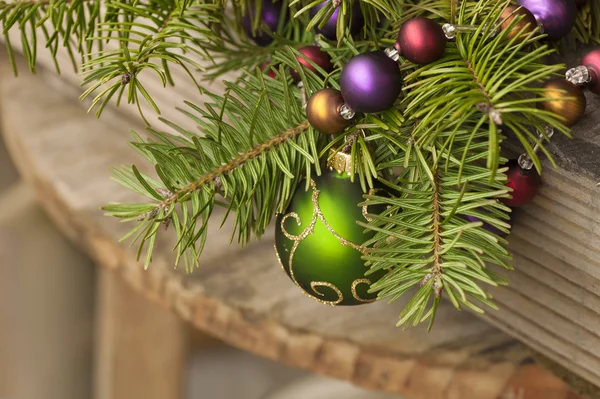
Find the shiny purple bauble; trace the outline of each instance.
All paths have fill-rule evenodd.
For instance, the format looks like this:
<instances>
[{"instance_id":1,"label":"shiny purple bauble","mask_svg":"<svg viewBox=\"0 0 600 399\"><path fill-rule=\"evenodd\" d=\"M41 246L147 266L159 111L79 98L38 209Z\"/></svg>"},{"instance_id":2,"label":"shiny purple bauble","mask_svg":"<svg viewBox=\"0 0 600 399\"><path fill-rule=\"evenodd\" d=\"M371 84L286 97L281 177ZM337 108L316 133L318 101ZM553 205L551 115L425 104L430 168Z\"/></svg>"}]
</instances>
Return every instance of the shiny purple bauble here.
<instances>
[{"instance_id":1,"label":"shiny purple bauble","mask_svg":"<svg viewBox=\"0 0 600 399\"><path fill-rule=\"evenodd\" d=\"M563 38L570 32L574 25L576 20L577 8L575 0L518 0L518 4L528 9L534 15L536 19L543 27L544 32L548 38L554 40Z\"/></svg>"},{"instance_id":2,"label":"shiny purple bauble","mask_svg":"<svg viewBox=\"0 0 600 399\"><path fill-rule=\"evenodd\" d=\"M250 37L260 46L266 46L273 41L272 37L262 31L260 25L265 24L272 32L276 31L278 26L282 9L282 0L263 0L261 12L261 17L258 30L254 34L252 30L252 22L255 17L256 19L256 8L255 3L245 14L242 19L242 25L245 32ZM253 18L250 17L252 13Z\"/></svg>"},{"instance_id":3,"label":"shiny purple bauble","mask_svg":"<svg viewBox=\"0 0 600 399\"><path fill-rule=\"evenodd\" d=\"M461 215L461 217L470 222L480 222L480 220L483 224L482 227L486 230L500 237L505 237L509 234L495 227L488 223L483 221L477 217L473 216L463 215ZM482 209L480 209L481 214L482 213L488 213L488 212ZM512 221L510 218L507 223L512 226ZM512 218L512 214L508 215Z\"/></svg>"},{"instance_id":4,"label":"shiny purple bauble","mask_svg":"<svg viewBox=\"0 0 600 399\"><path fill-rule=\"evenodd\" d=\"M580 64L586 66L590 74L591 80L586 86L590 91L596 94L600 94L600 48L592 51L585 55L582 59Z\"/></svg>"},{"instance_id":5,"label":"shiny purple bauble","mask_svg":"<svg viewBox=\"0 0 600 399\"><path fill-rule=\"evenodd\" d=\"M435 61L442 57L445 51L447 39L441 26L436 22L430 19L423 17L416 17L404 23L399 31L397 40L395 46L403 57L407 59L411 62L420 65L424 65Z\"/></svg>"},{"instance_id":6,"label":"shiny purple bauble","mask_svg":"<svg viewBox=\"0 0 600 399\"><path fill-rule=\"evenodd\" d=\"M317 28L317 32L321 34L326 38L330 40L337 40L336 29L341 6L337 7L327 22L323 26L321 29ZM364 24L364 18L360 6L360 0L354 0L352 11L352 16L349 23L350 33L352 35L358 33ZM312 18L324 7L332 1L326 0L310 9L310 16Z\"/></svg>"},{"instance_id":7,"label":"shiny purple bauble","mask_svg":"<svg viewBox=\"0 0 600 399\"><path fill-rule=\"evenodd\" d=\"M390 58L382 51L376 51L360 54L354 57L345 65L340 77L340 89L346 104L356 112L371 113L381 112L391 107L400 94L402 85L402 78L398 64Z\"/></svg>"}]
</instances>

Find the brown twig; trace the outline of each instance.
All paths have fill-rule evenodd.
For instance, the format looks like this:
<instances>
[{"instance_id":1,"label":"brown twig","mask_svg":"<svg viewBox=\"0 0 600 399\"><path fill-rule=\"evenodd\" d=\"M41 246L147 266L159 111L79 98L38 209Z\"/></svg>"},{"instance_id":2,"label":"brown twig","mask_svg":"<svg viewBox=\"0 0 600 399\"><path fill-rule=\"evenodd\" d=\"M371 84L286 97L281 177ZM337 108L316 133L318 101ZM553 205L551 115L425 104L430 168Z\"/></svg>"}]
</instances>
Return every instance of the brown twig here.
<instances>
[{"instance_id":1,"label":"brown twig","mask_svg":"<svg viewBox=\"0 0 600 399\"><path fill-rule=\"evenodd\" d=\"M438 297L441 295L441 291L437 285L437 282L442 273L441 264L441 235L442 231L440 224L441 213L440 206L439 181L439 176L436 169L433 174L434 178L433 185L433 240L434 238L433 247L433 269L431 278L434 278L434 284L435 296Z\"/></svg>"},{"instance_id":2,"label":"brown twig","mask_svg":"<svg viewBox=\"0 0 600 399\"><path fill-rule=\"evenodd\" d=\"M493 123L497 125L503 125L501 113L494 106L493 101L485 87L481 82L472 64L469 60L464 60L467 66L473 77L473 81L476 85L483 96L485 97L486 101L478 104L477 105L478 110L482 112L487 113Z\"/></svg>"}]
</instances>

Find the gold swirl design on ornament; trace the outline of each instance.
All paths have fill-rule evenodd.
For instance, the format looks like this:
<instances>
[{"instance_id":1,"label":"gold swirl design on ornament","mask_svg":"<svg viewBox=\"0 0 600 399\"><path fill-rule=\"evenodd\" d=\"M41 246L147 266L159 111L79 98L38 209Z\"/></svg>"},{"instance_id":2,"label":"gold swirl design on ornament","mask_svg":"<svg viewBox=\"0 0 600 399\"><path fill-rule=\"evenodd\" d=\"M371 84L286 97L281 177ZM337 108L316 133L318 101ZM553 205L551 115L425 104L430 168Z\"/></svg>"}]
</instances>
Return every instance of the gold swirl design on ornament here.
<instances>
[{"instance_id":1,"label":"gold swirl design on ornament","mask_svg":"<svg viewBox=\"0 0 600 399\"><path fill-rule=\"evenodd\" d=\"M371 280L364 278L360 279L358 279L353 282L351 287L351 291L354 298L359 301L364 303L368 303L373 302L377 299L366 299L359 296L356 290L356 287L360 284L371 284Z\"/></svg>"},{"instance_id":2,"label":"gold swirl design on ornament","mask_svg":"<svg viewBox=\"0 0 600 399\"><path fill-rule=\"evenodd\" d=\"M316 288L322 286L327 287L333 290L338 295L338 299L335 301L321 301L331 305L334 306L338 304L343 301L343 295L341 291L336 286L332 284L327 282L318 281L314 281L310 283L310 285L314 292L321 296L322 296L326 295L322 293Z\"/></svg>"},{"instance_id":3,"label":"gold swirl design on ornament","mask_svg":"<svg viewBox=\"0 0 600 399\"><path fill-rule=\"evenodd\" d=\"M291 212L283 216L280 225L283 235L294 242L293 246L290 252L289 263L289 273L292 280L302 291L310 297L322 303L334 306L343 301L343 296L341 291L331 283L321 282L312 282L311 287L316 294L323 297L325 295L315 289L315 286L325 286L334 290L338 296L338 299L334 301L325 301L311 295L302 288L296 279L293 268L293 261L295 253L301 241L305 239L313 233L317 220L321 221L332 235L343 245L357 250L363 254L366 254L366 248L347 240L339 235L329 224L326 220L319 206L319 196L320 192L317 188L316 183L311 179L310 184L312 191L311 200L313 204L313 212L311 221L307 227L298 235L294 235L288 232L284 225L287 219L292 218L296 220L298 226L301 226L302 222L300 216L295 212ZM283 267L281 260L278 254L279 264Z\"/></svg>"}]
</instances>

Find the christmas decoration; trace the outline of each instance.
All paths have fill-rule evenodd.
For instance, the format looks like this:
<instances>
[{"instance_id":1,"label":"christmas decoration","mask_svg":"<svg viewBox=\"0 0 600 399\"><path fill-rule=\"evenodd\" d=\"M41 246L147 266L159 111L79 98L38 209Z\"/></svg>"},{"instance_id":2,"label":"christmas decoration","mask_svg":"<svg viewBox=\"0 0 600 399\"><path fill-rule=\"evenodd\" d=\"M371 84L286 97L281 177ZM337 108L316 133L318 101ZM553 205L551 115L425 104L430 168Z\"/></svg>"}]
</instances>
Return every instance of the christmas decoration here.
<instances>
[{"instance_id":1,"label":"christmas decoration","mask_svg":"<svg viewBox=\"0 0 600 399\"><path fill-rule=\"evenodd\" d=\"M560 120L567 126L571 126L581 119L584 113L586 106L586 99L581 89L577 86L565 79L556 78L550 80L543 85L543 88L546 89L542 96L549 100L539 102L537 107L558 115Z\"/></svg>"},{"instance_id":2,"label":"christmas decoration","mask_svg":"<svg viewBox=\"0 0 600 399\"><path fill-rule=\"evenodd\" d=\"M260 25L264 24L271 31L276 31L279 23L281 12L282 2L277 0L263 0L260 17L260 22L258 32L254 32L252 25L257 13L256 4L252 2L252 7L244 16L242 20L242 25L245 32L250 37L260 46L265 46L269 44L273 41L272 37L262 31Z\"/></svg>"},{"instance_id":3,"label":"christmas decoration","mask_svg":"<svg viewBox=\"0 0 600 399\"><path fill-rule=\"evenodd\" d=\"M442 57L445 50L447 39L441 26L435 22L425 17L418 17L405 22L399 31L397 40L395 46L401 55L411 62L421 65L431 63Z\"/></svg>"},{"instance_id":4,"label":"christmas decoration","mask_svg":"<svg viewBox=\"0 0 600 399\"><path fill-rule=\"evenodd\" d=\"M317 32L321 34L329 40L337 40L337 26L340 10L340 6L336 7L335 8L332 14L322 27L317 28ZM364 18L360 6L360 0L354 0L352 8L352 16L350 20L350 34L354 35L359 32L364 24ZM310 10L310 16L314 18L319 10L332 2L329 0L325 0Z\"/></svg>"},{"instance_id":5,"label":"christmas decoration","mask_svg":"<svg viewBox=\"0 0 600 399\"><path fill-rule=\"evenodd\" d=\"M567 35L571 30L575 23L577 10L576 5L574 0L518 0L518 4L523 6L529 10L543 27L543 32L547 35L548 39L554 40L559 39Z\"/></svg>"},{"instance_id":6,"label":"christmas decoration","mask_svg":"<svg viewBox=\"0 0 600 399\"><path fill-rule=\"evenodd\" d=\"M392 106L395 101L401 93L402 77L397 62L389 57L382 51L376 51L356 55L343 68L340 78L340 86L343 98L348 106L357 112L373 113L383 111Z\"/></svg>"},{"instance_id":7,"label":"christmas decoration","mask_svg":"<svg viewBox=\"0 0 600 399\"><path fill-rule=\"evenodd\" d=\"M520 207L530 202L536 194L540 184L540 176L534 169L525 169L520 165L518 160L511 160L506 164L509 168L506 173L508 180L507 186L514 190L511 192L512 198L508 199L509 198L502 199L503 203L511 207Z\"/></svg>"},{"instance_id":8,"label":"christmas decoration","mask_svg":"<svg viewBox=\"0 0 600 399\"><path fill-rule=\"evenodd\" d=\"M572 83L585 84L586 88L595 94L600 94L600 48L587 53L581 60L581 67L575 68L573 73L577 73L576 81Z\"/></svg>"},{"instance_id":9,"label":"christmas decoration","mask_svg":"<svg viewBox=\"0 0 600 399\"><path fill-rule=\"evenodd\" d=\"M302 184L297 190L288 209L276 218L276 231L275 246L281 266L295 284L309 296L323 303L331 305L358 305L374 301L377 295L368 293L369 286L383 276L384 272L364 276L367 270L361 257L366 252L361 244L373 235L363 233L364 228L357 224L357 220L367 221L364 216L367 211L356 205L363 201L360 185L351 182L348 173L325 172L321 177L311 177L310 190L306 192ZM380 206L368 210L377 214L382 210Z\"/></svg>"},{"instance_id":10,"label":"christmas decoration","mask_svg":"<svg viewBox=\"0 0 600 399\"><path fill-rule=\"evenodd\" d=\"M276 74L274 70L272 69L269 61L265 61L260 67L260 70L264 72L265 70L267 75L267 76L271 78L276 78Z\"/></svg>"},{"instance_id":11,"label":"christmas decoration","mask_svg":"<svg viewBox=\"0 0 600 399\"><path fill-rule=\"evenodd\" d=\"M315 63L320 67L327 72L331 72L333 70L333 66L331 62L331 58L328 54L324 52L317 46L306 46L297 50L305 57L298 56L296 57L300 64L316 73L316 70L304 57ZM300 74L295 70L291 68L290 73L291 75L296 82L300 80Z\"/></svg>"},{"instance_id":12,"label":"christmas decoration","mask_svg":"<svg viewBox=\"0 0 600 399\"><path fill-rule=\"evenodd\" d=\"M315 92L308 101L306 111L308 121L313 127L322 133L327 134L337 134L342 132L349 124L349 120L354 116L353 114L343 113L344 109L344 100L339 90L328 88Z\"/></svg>"},{"instance_id":13,"label":"christmas decoration","mask_svg":"<svg viewBox=\"0 0 600 399\"><path fill-rule=\"evenodd\" d=\"M139 223L128 234L140 240L139 254L146 248L146 264L150 263L159 226L169 225L176 236L175 260L191 269L195 268L216 216L215 207L225 205L238 239L244 245L253 237L264 235L284 202L298 190L289 210L278 220L287 233L279 253L293 280L312 296L332 304L374 299L366 287L386 301L417 293L401 313L398 325L413 325L433 318L443 296L458 308L477 310L492 299L485 291L485 284L496 285L504 281L495 270L509 267L509 253L502 240L491 244L488 232L506 225L507 206L520 206L532 199L540 182L541 163L535 149L555 131L564 132L581 118L586 105L581 90L598 91L598 61L593 52L561 79L548 81L562 69L545 56L566 47L547 41L565 38L565 44L600 43L600 12L595 2L576 9L574 0L521 0L518 5L505 0L454 1L362 0L301 1L247 0L225 9L210 0L176 1L171 4L139 2L118 9L118 24L112 12L89 13L89 2L68 2L68 11L54 19L54 2L18 0L0 3L0 19L7 32L16 27L44 25L49 34L35 36L29 28L19 30L29 67L36 66L36 48L47 47L55 57L63 46L85 62L84 83L98 113L112 102L160 111L142 71L158 73L165 83L172 75L172 66L188 72L199 92L208 92L206 107L191 102L181 115L190 118L199 131L180 127L177 120L167 123L177 134L151 130L151 141L136 137L135 147L149 164L145 168L126 167L116 172L119 182L147 198L136 204L111 204L105 208L110 215ZM524 146L527 152L508 168L498 169L504 144L500 131L508 128L523 142L535 131L543 133L543 138ZM342 149L333 168L356 173L356 184L333 172L302 182L302 176L315 176L330 148ZM398 190L389 198L377 192L367 195L373 217L350 213L375 181ZM102 56L89 51L100 47L88 39L108 41ZM225 79L223 93L203 86ZM240 28L264 48L237 37ZM385 271L387 277L377 279L366 272ZM267 59L262 76L254 70ZM481 220L484 228L470 224L465 220ZM335 56L338 73L325 53ZM342 191L338 184L348 186L356 195ZM288 74L301 81L291 87ZM325 38L315 33L320 21ZM360 37L350 37L354 29L361 29ZM375 25L381 14L389 21ZM207 68L201 79L194 71Z\"/></svg>"},{"instance_id":14,"label":"christmas decoration","mask_svg":"<svg viewBox=\"0 0 600 399\"><path fill-rule=\"evenodd\" d=\"M538 24L533 14L525 7L516 5L510 5L505 8L501 15L500 22L500 30L509 32L505 36L508 41L516 37L517 37L516 41L520 42L526 39L528 34L532 32L536 29L538 29ZM514 20L522 15L522 18L512 26Z\"/></svg>"}]
</instances>

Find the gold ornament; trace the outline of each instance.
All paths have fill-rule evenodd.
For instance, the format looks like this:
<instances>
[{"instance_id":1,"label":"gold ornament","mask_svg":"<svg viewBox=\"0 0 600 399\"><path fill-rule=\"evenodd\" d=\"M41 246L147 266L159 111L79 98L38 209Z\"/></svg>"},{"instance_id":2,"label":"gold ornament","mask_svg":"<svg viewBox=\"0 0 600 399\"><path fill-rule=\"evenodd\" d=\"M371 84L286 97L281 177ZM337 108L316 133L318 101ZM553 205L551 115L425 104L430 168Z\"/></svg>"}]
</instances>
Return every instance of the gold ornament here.
<instances>
[{"instance_id":1,"label":"gold ornament","mask_svg":"<svg viewBox=\"0 0 600 399\"><path fill-rule=\"evenodd\" d=\"M306 111L308 121L315 129L325 134L337 134L343 132L350 122L342 117L340 112L344 101L339 90L329 88L325 88L314 93L310 98L307 104Z\"/></svg>"},{"instance_id":2,"label":"gold ornament","mask_svg":"<svg viewBox=\"0 0 600 399\"><path fill-rule=\"evenodd\" d=\"M500 28L502 31L509 30L505 37L506 40L510 40L518 36L516 40L519 43L525 40L529 34L538 28L538 24L533 14L527 9L518 5L508 5L502 13L500 17ZM520 16L524 16L518 22L511 26L515 18Z\"/></svg>"},{"instance_id":3,"label":"gold ornament","mask_svg":"<svg viewBox=\"0 0 600 399\"><path fill-rule=\"evenodd\" d=\"M581 88L564 79L556 78L558 79L552 79L545 83L542 87L547 90L541 95L549 100L538 102L538 108L554 113L559 117L559 120L567 126L571 126L580 120L585 112L586 104L586 99Z\"/></svg>"}]
</instances>

